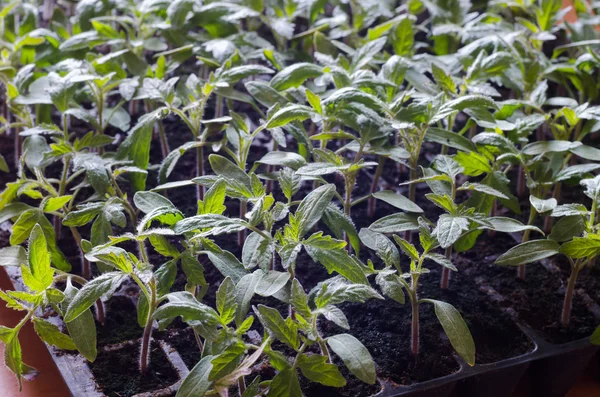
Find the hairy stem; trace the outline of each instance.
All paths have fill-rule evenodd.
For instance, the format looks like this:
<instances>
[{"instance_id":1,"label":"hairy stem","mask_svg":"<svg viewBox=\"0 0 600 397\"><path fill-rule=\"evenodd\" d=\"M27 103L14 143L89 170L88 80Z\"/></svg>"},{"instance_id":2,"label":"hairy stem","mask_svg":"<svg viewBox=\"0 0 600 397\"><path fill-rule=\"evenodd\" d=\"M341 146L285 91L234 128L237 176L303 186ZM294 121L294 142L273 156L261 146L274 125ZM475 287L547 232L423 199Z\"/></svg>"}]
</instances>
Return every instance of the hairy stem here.
<instances>
[{"instance_id":1,"label":"hairy stem","mask_svg":"<svg viewBox=\"0 0 600 397\"><path fill-rule=\"evenodd\" d=\"M411 324L411 351L414 356L418 356L419 352L419 348L420 342L419 344L420 335L419 337L420 332L419 327L419 306L415 290L415 296L411 300L412 309Z\"/></svg>"},{"instance_id":2,"label":"hairy stem","mask_svg":"<svg viewBox=\"0 0 600 397\"><path fill-rule=\"evenodd\" d=\"M161 146L161 150L163 157L163 159L166 158L170 151L170 150L163 123L162 122L161 120L157 120L156 125L157 123L159 137Z\"/></svg>"},{"instance_id":3,"label":"hairy stem","mask_svg":"<svg viewBox=\"0 0 600 397\"><path fill-rule=\"evenodd\" d=\"M576 282L578 274L580 270L579 261L572 267L570 276L568 281L567 288L565 294L562 311L561 318L561 323L563 327L567 327L569 325L571 312L573 295Z\"/></svg>"},{"instance_id":4,"label":"hairy stem","mask_svg":"<svg viewBox=\"0 0 600 397\"><path fill-rule=\"evenodd\" d=\"M244 220L246 215L247 209L247 201L245 200L241 200L240 205L240 219ZM238 244L241 248L243 246L246 238L246 229L244 229L238 232Z\"/></svg>"},{"instance_id":5,"label":"hairy stem","mask_svg":"<svg viewBox=\"0 0 600 397\"><path fill-rule=\"evenodd\" d=\"M385 161L385 157L379 155L378 161L378 165L374 174L370 191L372 195L377 191L379 183L380 178L382 173ZM371 219L374 215L376 207L376 197L371 196L368 201L368 209L367 214Z\"/></svg>"},{"instance_id":6,"label":"hairy stem","mask_svg":"<svg viewBox=\"0 0 600 397\"><path fill-rule=\"evenodd\" d=\"M327 362L331 363L332 362L330 353L326 343L325 340L321 339L320 338L319 343L320 349L323 356L327 357Z\"/></svg>"},{"instance_id":7,"label":"hairy stem","mask_svg":"<svg viewBox=\"0 0 600 397\"><path fill-rule=\"evenodd\" d=\"M518 197L522 197L525 193L526 188L525 177L525 172L522 165L520 165L518 170L517 189L517 195Z\"/></svg>"},{"instance_id":8,"label":"hairy stem","mask_svg":"<svg viewBox=\"0 0 600 397\"><path fill-rule=\"evenodd\" d=\"M450 269L445 267L442 270L442 274L440 286L443 289L447 289L449 284ZM448 260L451 260L452 256L452 246L448 246L445 251L445 255Z\"/></svg>"},{"instance_id":9,"label":"hairy stem","mask_svg":"<svg viewBox=\"0 0 600 397\"><path fill-rule=\"evenodd\" d=\"M519 279L525 279L526 269L526 265L523 264L518 266L517 275ZM536 214L536 210L532 207L531 207L528 221L527 225L531 225L533 222L535 218ZM528 229L526 231L525 229L522 239L522 243L529 241L529 237L532 230Z\"/></svg>"},{"instance_id":10,"label":"hairy stem","mask_svg":"<svg viewBox=\"0 0 600 397\"><path fill-rule=\"evenodd\" d=\"M413 181L413 180L417 179L417 168L418 158L411 159L409 181ZM414 203L416 198L416 184L412 182L409 186L409 200ZM411 231L406 231L404 236L405 240L410 242L412 237Z\"/></svg>"},{"instance_id":11,"label":"hairy stem","mask_svg":"<svg viewBox=\"0 0 600 397\"><path fill-rule=\"evenodd\" d=\"M153 284L150 287L150 294L149 309L145 327L142 339L141 351L140 360L140 371L143 376L147 373L149 362L149 355L150 343L154 320L153 317L157 304L156 301L156 289Z\"/></svg>"},{"instance_id":12,"label":"hairy stem","mask_svg":"<svg viewBox=\"0 0 600 397\"><path fill-rule=\"evenodd\" d=\"M492 217L496 216L497 210L497 202L495 199L492 204L492 207L490 211L490 217ZM487 232L488 236L492 237L496 235L496 231L489 228Z\"/></svg>"},{"instance_id":13,"label":"hairy stem","mask_svg":"<svg viewBox=\"0 0 600 397\"><path fill-rule=\"evenodd\" d=\"M238 386L239 396L242 397L245 391L246 391L246 387L244 375L237 379L239 380L237 382Z\"/></svg>"},{"instance_id":14,"label":"hairy stem","mask_svg":"<svg viewBox=\"0 0 600 397\"><path fill-rule=\"evenodd\" d=\"M266 193L269 194L271 193L273 189L273 185L274 181L272 179L268 179L266 185ZM270 174L275 170L275 166L273 165L268 165L267 169L267 173ZM278 145L277 141L273 140L273 147L272 151L278 151Z\"/></svg>"},{"instance_id":15,"label":"hairy stem","mask_svg":"<svg viewBox=\"0 0 600 397\"><path fill-rule=\"evenodd\" d=\"M204 175L204 151L203 146L197 146L196 149L197 164L196 165L196 177L200 177ZM196 184L197 192L197 200L203 200L205 191L204 186L200 184Z\"/></svg>"},{"instance_id":16,"label":"hairy stem","mask_svg":"<svg viewBox=\"0 0 600 397\"><path fill-rule=\"evenodd\" d=\"M96 302L96 317L98 322L103 326L105 323L105 310L103 301L102 301L100 297Z\"/></svg>"}]
</instances>

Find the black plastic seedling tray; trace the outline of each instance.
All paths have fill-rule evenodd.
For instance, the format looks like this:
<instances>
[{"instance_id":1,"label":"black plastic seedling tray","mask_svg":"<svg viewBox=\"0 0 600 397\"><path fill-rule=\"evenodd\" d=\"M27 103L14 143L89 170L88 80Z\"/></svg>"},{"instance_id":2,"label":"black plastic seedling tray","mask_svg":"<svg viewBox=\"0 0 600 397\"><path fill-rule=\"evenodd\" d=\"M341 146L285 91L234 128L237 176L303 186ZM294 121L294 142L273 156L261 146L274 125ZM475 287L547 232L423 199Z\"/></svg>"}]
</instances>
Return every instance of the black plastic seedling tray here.
<instances>
[{"instance_id":1,"label":"black plastic seedling tray","mask_svg":"<svg viewBox=\"0 0 600 397\"><path fill-rule=\"evenodd\" d=\"M545 341L533 330L516 322L533 344L533 351L519 356L489 364L477 364L471 368L456 356L460 368L457 372L440 378L407 386L398 386L381 379L382 389L375 397L409 396L414 397L446 397L456 390L456 395L463 397L510 397L522 378L528 375L535 391L533 397L563 397L586 368L598 350L598 346L591 345L587 338L560 345L554 345ZM83 357L75 354L67 354L53 347L46 345L73 397L103 397L90 370ZM179 381L163 389L139 394L133 397L158 397L174 395L181 382L189 371L178 352L166 342L160 341L160 346L180 377ZM19 267L6 268L16 290L24 290ZM113 345L103 346L104 349L115 350L140 341L130 340ZM48 319L59 324L61 319L55 316ZM124 294L131 299L136 299Z\"/></svg>"}]
</instances>

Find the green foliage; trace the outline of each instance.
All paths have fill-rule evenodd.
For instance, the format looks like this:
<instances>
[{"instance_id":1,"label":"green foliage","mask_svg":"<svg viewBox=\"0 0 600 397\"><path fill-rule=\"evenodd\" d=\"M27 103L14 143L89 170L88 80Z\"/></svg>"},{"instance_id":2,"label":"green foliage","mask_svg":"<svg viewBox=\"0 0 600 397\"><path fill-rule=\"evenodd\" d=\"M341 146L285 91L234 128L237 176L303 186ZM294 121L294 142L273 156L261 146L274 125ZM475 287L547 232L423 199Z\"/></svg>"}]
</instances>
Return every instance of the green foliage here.
<instances>
[{"instance_id":1,"label":"green foliage","mask_svg":"<svg viewBox=\"0 0 600 397\"><path fill-rule=\"evenodd\" d=\"M229 388L241 386L257 364L273 366L275 376L266 382L256 376L241 396L302 396L300 376L325 386L342 387L347 383L332 353L359 379L372 385L377 379L375 363L364 345L350 334L321 335L318 321L329 321L346 330L351 326L340 304L387 298L383 304L411 303L413 320L412 354L418 355L419 304L430 302L450 343L467 364L474 365L476 351L468 326L451 303L420 297L419 280L430 272L426 266L441 266L443 288L450 288L444 275L462 270L456 257L475 248L479 238L489 244L493 233L521 234L521 242L496 258L497 265L521 267L563 254L571 266L560 323L567 327L577 275L599 255L600 151L593 144L600 128L598 35L588 14L598 10L575 1L576 23L564 23L560 0L476 3L455 1L428 2L412 1L399 8L392 2L263 1L213 2L180 1L81 1L73 8L59 2L51 13L38 11L35 2L12 2L0 7L0 85L3 91L0 138L14 137L15 153L0 152L0 172L6 184L0 192L0 224L10 225L10 247L0 247L0 265L20 268L25 290L0 292L0 298L25 317L15 328L0 327L0 341L6 345L5 362L21 382L35 371L23 363L18 331L29 320L44 342L66 350L76 350L91 362L97 357L95 318L102 324L102 303L128 281L138 286L137 321L143 329L140 370L146 372L152 329L166 329L177 317L187 324L202 347L202 358L181 384L177 396L229 395ZM308 292L300 285L309 261L324 267L329 275ZM256 318L266 331L258 343L250 333ZM576 190L581 185L581 200L564 201L564 189ZM76 250L82 263L81 276L69 273ZM49 307L63 320L62 324L38 316ZM285 311L261 304L277 300ZM239 251L227 243L237 233ZM523 224L515 214L530 215Z\"/></svg>"}]
</instances>

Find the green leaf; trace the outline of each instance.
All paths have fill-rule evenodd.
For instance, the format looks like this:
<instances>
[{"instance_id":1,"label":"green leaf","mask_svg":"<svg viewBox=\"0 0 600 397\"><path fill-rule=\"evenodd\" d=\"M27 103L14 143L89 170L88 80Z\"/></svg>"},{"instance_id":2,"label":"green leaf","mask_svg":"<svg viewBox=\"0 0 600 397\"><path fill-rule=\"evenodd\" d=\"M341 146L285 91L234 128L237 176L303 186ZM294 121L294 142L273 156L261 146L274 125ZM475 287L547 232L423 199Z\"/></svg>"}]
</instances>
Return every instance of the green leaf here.
<instances>
[{"instance_id":1,"label":"green leaf","mask_svg":"<svg viewBox=\"0 0 600 397\"><path fill-rule=\"evenodd\" d=\"M559 252L571 258L590 258L594 257L600 253L600 235L594 234L589 234L584 237L574 237L573 240L565 243L560 246Z\"/></svg>"},{"instance_id":2,"label":"green leaf","mask_svg":"<svg viewBox=\"0 0 600 397\"><path fill-rule=\"evenodd\" d=\"M216 214L221 215L226 209L225 202L227 185L225 181L219 180L206 192L203 203L202 201L198 201L198 214Z\"/></svg>"},{"instance_id":3,"label":"green leaf","mask_svg":"<svg viewBox=\"0 0 600 397\"><path fill-rule=\"evenodd\" d=\"M386 190L373 193L373 197L383 201L395 207L404 211L415 213L423 213L423 209L421 209L418 205L414 203L404 196L400 194L390 190Z\"/></svg>"},{"instance_id":4,"label":"green leaf","mask_svg":"<svg viewBox=\"0 0 600 397\"><path fill-rule=\"evenodd\" d=\"M229 69L223 71L218 77L219 80L229 83L234 83L253 75L264 74L274 74L273 70L261 65L256 65L248 64L246 65L236 66Z\"/></svg>"},{"instance_id":5,"label":"green leaf","mask_svg":"<svg viewBox=\"0 0 600 397\"><path fill-rule=\"evenodd\" d=\"M258 305L257 309L257 313L262 324L274 338L287 345L296 351L300 344L296 327L294 323L285 321L277 310L263 305Z\"/></svg>"},{"instance_id":6,"label":"green leaf","mask_svg":"<svg viewBox=\"0 0 600 397\"><path fill-rule=\"evenodd\" d=\"M403 252L413 260L418 261L420 256L419 252L413 244L400 237L396 235L394 235L394 239Z\"/></svg>"},{"instance_id":7,"label":"green leaf","mask_svg":"<svg viewBox=\"0 0 600 397\"><path fill-rule=\"evenodd\" d=\"M78 206L77 210L69 212L62 221L63 225L71 227L79 227L84 225L90 222L101 212L103 207L103 203L91 203Z\"/></svg>"},{"instance_id":8,"label":"green leaf","mask_svg":"<svg viewBox=\"0 0 600 397\"><path fill-rule=\"evenodd\" d=\"M458 270L452 263L450 259L443 255L435 253L429 253L424 255L425 258L428 259L432 260L438 264L453 271L457 271Z\"/></svg>"},{"instance_id":9,"label":"green leaf","mask_svg":"<svg viewBox=\"0 0 600 397\"><path fill-rule=\"evenodd\" d=\"M321 76L323 74L322 67L312 63L300 62L301 63L296 63L285 68L279 72L271 79L270 84L271 87L279 91L285 90L289 88L296 88L303 84L307 79Z\"/></svg>"},{"instance_id":10,"label":"green leaf","mask_svg":"<svg viewBox=\"0 0 600 397\"><path fill-rule=\"evenodd\" d=\"M550 153L554 152L556 153L569 151L576 148L581 145L581 142L575 142L556 140L551 141L541 141L530 143L523 147L522 152L527 155L535 156L546 153Z\"/></svg>"},{"instance_id":11,"label":"green leaf","mask_svg":"<svg viewBox=\"0 0 600 397\"><path fill-rule=\"evenodd\" d=\"M363 303L367 300L372 299L382 299L384 298L368 285L351 283L340 277L334 277L322 283L322 286L315 299L315 303L318 308L322 308L328 305L337 305L346 302L356 302Z\"/></svg>"},{"instance_id":12,"label":"green leaf","mask_svg":"<svg viewBox=\"0 0 600 397\"><path fill-rule=\"evenodd\" d=\"M450 304L440 301L427 299L423 302L428 302L434 305L436 315L442 326L451 344L457 353L472 367L475 363L475 345L470 332L464 320L456 308Z\"/></svg>"},{"instance_id":13,"label":"green leaf","mask_svg":"<svg viewBox=\"0 0 600 397\"><path fill-rule=\"evenodd\" d=\"M307 100L315 111L320 114L323 114L323 108L321 102L321 98L308 89L307 88L305 92L306 94Z\"/></svg>"},{"instance_id":14,"label":"green leaf","mask_svg":"<svg viewBox=\"0 0 600 397\"><path fill-rule=\"evenodd\" d=\"M128 136L125 140L119 147L116 157L121 160L128 159L132 161L133 165L145 171L149 163L150 151L150 147L152 139L154 122L159 118L160 113L155 111L141 117L137 125L130 131ZM145 190L146 181L147 175L139 173L130 173L127 176L131 182L132 186L135 191L141 191Z\"/></svg>"},{"instance_id":15,"label":"green leaf","mask_svg":"<svg viewBox=\"0 0 600 397\"><path fill-rule=\"evenodd\" d=\"M240 219L227 217L222 215L210 214L203 215L199 215L180 220L176 224L174 228L175 234L182 234L198 230L211 229L203 233L204 236L211 235L216 235L224 233L230 233L237 232L246 228L246 223Z\"/></svg>"},{"instance_id":16,"label":"green leaf","mask_svg":"<svg viewBox=\"0 0 600 397\"><path fill-rule=\"evenodd\" d=\"M252 269L258 266L264 270L268 269L270 263L274 252L274 245L271 240L265 238L257 233L251 232L247 237L244 243L242 254L242 263L246 269Z\"/></svg>"},{"instance_id":17,"label":"green leaf","mask_svg":"<svg viewBox=\"0 0 600 397\"><path fill-rule=\"evenodd\" d=\"M119 247L113 246L105 246L105 247L93 249L90 253L86 254L87 259L93 262L97 262L99 261L116 269L126 273L133 273L133 265L127 251Z\"/></svg>"},{"instance_id":18,"label":"green leaf","mask_svg":"<svg viewBox=\"0 0 600 397\"><path fill-rule=\"evenodd\" d=\"M446 211L451 214L457 214L457 206L454 202L451 197L446 194L442 195L431 193L425 195L425 197L438 207Z\"/></svg>"},{"instance_id":19,"label":"green leaf","mask_svg":"<svg viewBox=\"0 0 600 397\"><path fill-rule=\"evenodd\" d=\"M235 318L237 327L240 327L246 317L250 307L251 302L256 286L258 280L258 276L253 273L244 276L239 280L236 286L236 296L237 308Z\"/></svg>"},{"instance_id":20,"label":"green leaf","mask_svg":"<svg viewBox=\"0 0 600 397\"><path fill-rule=\"evenodd\" d=\"M531 230L543 234L542 230L532 225L525 225L515 219L506 217L490 217L485 219L487 223L492 225L491 229L494 230L505 233L512 233L519 232L527 230Z\"/></svg>"},{"instance_id":21,"label":"green leaf","mask_svg":"<svg viewBox=\"0 0 600 397\"><path fill-rule=\"evenodd\" d=\"M275 151L266 153L260 160L256 161L261 164L273 165L289 167L295 170L305 165L306 165L306 161L303 157L296 153L292 152Z\"/></svg>"},{"instance_id":22,"label":"green leaf","mask_svg":"<svg viewBox=\"0 0 600 397\"><path fill-rule=\"evenodd\" d=\"M328 236L323 236L321 232L313 234L309 239L303 241L303 246L314 261L318 262L324 265L330 274L335 271L350 281L361 284L368 284L367 279L361 263L356 257L351 257L343 247L332 247L331 243L335 241Z\"/></svg>"},{"instance_id":23,"label":"green leaf","mask_svg":"<svg viewBox=\"0 0 600 397\"><path fill-rule=\"evenodd\" d=\"M471 152L467 153L463 152L459 152L453 157L464 169L463 173L468 176L478 176L485 173L486 174L492 172L493 170L489 163L489 160L484 156L475 152Z\"/></svg>"},{"instance_id":24,"label":"green leaf","mask_svg":"<svg viewBox=\"0 0 600 397\"><path fill-rule=\"evenodd\" d=\"M135 194L133 200L136 207L145 214L149 213L158 208L165 207L174 207L171 201L159 194L154 192L144 191L140 191Z\"/></svg>"},{"instance_id":25,"label":"green leaf","mask_svg":"<svg viewBox=\"0 0 600 397\"><path fill-rule=\"evenodd\" d=\"M571 240L574 236L581 236L585 229L585 222L583 217L579 215L574 215L572 216L566 216L559 219L554 225L548 238L551 240L558 242L562 242Z\"/></svg>"},{"instance_id":26,"label":"green leaf","mask_svg":"<svg viewBox=\"0 0 600 397\"><path fill-rule=\"evenodd\" d=\"M209 379L209 377L213 367L212 362L215 356L204 356L193 368L183 381L175 397L203 397L213 384Z\"/></svg>"},{"instance_id":27,"label":"green leaf","mask_svg":"<svg viewBox=\"0 0 600 397\"><path fill-rule=\"evenodd\" d=\"M445 91L449 93L456 93L456 86L454 82L450 76L441 68L434 63L430 66L432 67L432 74L437 84Z\"/></svg>"},{"instance_id":28,"label":"green leaf","mask_svg":"<svg viewBox=\"0 0 600 397\"><path fill-rule=\"evenodd\" d=\"M18 245L0 249L0 266L19 266L27 263L28 259L26 250L22 246Z\"/></svg>"},{"instance_id":29,"label":"green leaf","mask_svg":"<svg viewBox=\"0 0 600 397\"><path fill-rule=\"evenodd\" d=\"M377 274L376 278L376 282L379 286L383 294L388 297L401 304L405 304L405 296L403 288L406 286L402 283L399 278L395 273L395 271L389 270L382 270Z\"/></svg>"},{"instance_id":30,"label":"green leaf","mask_svg":"<svg viewBox=\"0 0 600 397\"><path fill-rule=\"evenodd\" d=\"M479 192L495 197L502 199L510 199L505 194L489 186L484 184L478 183L465 182L458 190L471 190Z\"/></svg>"},{"instance_id":31,"label":"green leaf","mask_svg":"<svg viewBox=\"0 0 600 397\"><path fill-rule=\"evenodd\" d=\"M535 209L538 213L543 214L547 212L551 211L559 204L555 198L551 198L546 200L538 198L530 194L529 200L531 204Z\"/></svg>"},{"instance_id":32,"label":"green leaf","mask_svg":"<svg viewBox=\"0 0 600 397\"><path fill-rule=\"evenodd\" d=\"M219 316L217 314L214 309L198 301L195 296L188 292L173 292L166 295L168 299L168 303L161 305L155 312L154 317L158 320L175 318L176 317L181 316L183 320L187 322L194 321L202 322L203 324L208 326L217 324Z\"/></svg>"},{"instance_id":33,"label":"green leaf","mask_svg":"<svg viewBox=\"0 0 600 397\"><path fill-rule=\"evenodd\" d=\"M298 366L305 377L314 382L333 387L342 387L346 385L346 381L335 364L327 363L327 357L319 355L309 355L303 354L299 356L298 362Z\"/></svg>"},{"instance_id":34,"label":"green leaf","mask_svg":"<svg viewBox=\"0 0 600 397\"><path fill-rule=\"evenodd\" d=\"M362 228L359 233L359 236L364 245L374 251L383 261L388 266L393 266L400 267L400 259L398 251L394 244L384 234L376 232L366 228Z\"/></svg>"},{"instance_id":35,"label":"green leaf","mask_svg":"<svg viewBox=\"0 0 600 397\"><path fill-rule=\"evenodd\" d=\"M75 319L70 322L66 322L66 327L77 349L88 361L93 362L97 356L97 334L95 321L92 312L88 309ZM60 306L64 316L65 309L69 307L73 299L77 294L79 290L73 286L69 280L65 289L65 297Z\"/></svg>"},{"instance_id":36,"label":"green leaf","mask_svg":"<svg viewBox=\"0 0 600 397\"><path fill-rule=\"evenodd\" d=\"M9 172L9 168L7 163L4 157L0 154L0 171L6 172L7 173Z\"/></svg>"},{"instance_id":37,"label":"green leaf","mask_svg":"<svg viewBox=\"0 0 600 397\"><path fill-rule=\"evenodd\" d=\"M239 364L243 356L246 349L245 345L240 342L232 344L225 349L226 350L212 360L213 368L209 377L211 381L217 380L230 374L234 371Z\"/></svg>"},{"instance_id":38,"label":"green leaf","mask_svg":"<svg viewBox=\"0 0 600 397\"><path fill-rule=\"evenodd\" d=\"M167 257L171 257L175 258L179 256L179 252L168 240L165 236L154 234L149 235L149 240L153 248L160 254Z\"/></svg>"},{"instance_id":39,"label":"green leaf","mask_svg":"<svg viewBox=\"0 0 600 397\"><path fill-rule=\"evenodd\" d=\"M447 214L442 214L438 220L436 227L432 233L437 239L442 248L446 248L454 244L459 239L463 232L469 230L469 219L459 216L455 216Z\"/></svg>"},{"instance_id":40,"label":"green leaf","mask_svg":"<svg viewBox=\"0 0 600 397\"><path fill-rule=\"evenodd\" d=\"M361 380L369 384L375 384L376 380L376 374L374 362L370 354L364 345L357 339L353 336L348 334L339 334L327 338L326 341L335 354L339 356L351 373Z\"/></svg>"},{"instance_id":41,"label":"green leaf","mask_svg":"<svg viewBox=\"0 0 600 397\"><path fill-rule=\"evenodd\" d=\"M216 294L216 306L220 316L221 322L224 326L228 324L234 319L237 307L235 290L236 286L230 277L226 277L219 287Z\"/></svg>"},{"instance_id":42,"label":"green leaf","mask_svg":"<svg viewBox=\"0 0 600 397\"><path fill-rule=\"evenodd\" d=\"M273 114L267 123L266 128L271 129L278 127L282 127L294 121L303 121L310 117L315 113L313 109L309 107L304 105L293 104L282 108Z\"/></svg>"},{"instance_id":43,"label":"green leaf","mask_svg":"<svg viewBox=\"0 0 600 397\"><path fill-rule=\"evenodd\" d=\"M48 199L45 203L43 208L44 212L51 212L56 211L60 209L70 201L73 196L69 195L65 196L57 197L52 197Z\"/></svg>"},{"instance_id":44,"label":"green leaf","mask_svg":"<svg viewBox=\"0 0 600 397\"><path fill-rule=\"evenodd\" d=\"M416 230L419 228L417 217L411 214L402 213L398 213L383 217L373 223L369 227L369 229L376 232L385 233L400 233L405 231Z\"/></svg>"},{"instance_id":45,"label":"green leaf","mask_svg":"<svg viewBox=\"0 0 600 397\"><path fill-rule=\"evenodd\" d=\"M240 168L232 162L224 157L216 154L211 154L209 157L209 161L212 169L219 177L224 178L228 188L233 190L243 197L253 197L253 192L251 178Z\"/></svg>"},{"instance_id":46,"label":"green leaf","mask_svg":"<svg viewBox=\"0 0 600 397\"><path fill-rule=\"evenodd\" d=\"M327 207L321 218L322 220L338 239L343 239L345 234L349 240L352 247L357 256L359 256L361 246L359 237L352 219L348 216L338 207L332 203L327 206Z\"/></svg>"},{"instance_id":47,"label":"green leaf","mask_svg":"<svg viewBox=\"0 0 600 397\"><path fill-rule=\"evenodd\" d=\"M566 217L578 215L579 217L588 215L590 213L585 206L581 204L577 204L573 203L574 204L570 204L558 205L553 208L550 216L555 217Z\"/></svg>"},{"instance_id":48,"label":"green leaf","mask_svg":"<svg viewBox=\"0 0 600 397\"><path fill-rule=\"evenodd\" d=\"M37 223L43 231L51 258L52 264L57 268L63 271L70 272L71 266L64 255L57 246L55 238L55 234L53 226L42 211L36 208L32 208L23 212L13 226L10 241L11 245L18 245L25 241L30 235L32 230Z\"/></svg>"},{"instance_id":49,"label":"green leaf","mask_svg":"<svg viewBox=\"0 0 600 397\"><path fill-rule=\"evenodd\" d=\"M36 317L33 318L34 328L36 332L44 342L57 347L60 349L69 350L76 350L76 346L72 339L67 335L61 332L57 326L41 319Z\"/></svg>"},{"instance_id":50,"label":"green leaf","mask_svg":"<svg viewBox=\"0 0 600 397\"><path fill-rule=\"evenodd\" d=\"M327 184L319 187L311 192L302 200L297 209L295 214L298 222L299 237L304 236L321 218L327 207L330 203L335 193L335 185L331 184Z\"/></svg>"},{"instance_id":51,"label":"green leaf","mask_svg":"<svg viewBox=\"0 0 600 397\"><path fill-rule=\"evenodd\" d=\"M524 264L532 263L559 253L559 244L554 241L548 240L533 240L517 245L496 259L495 264L503 266L516 266Z\"/></svg>"},{"instance_id":52,"label":"green leaf","mask_svg":"<svg viewBox=\"0 0 600 397\"><path fill-rule=\"evenodd\" d=\"M67 309L65 310L64 321L68 323L76 319L80 316L87 310L99 299L104 295L112 295L114 292L129 275L119 272L111 272L109 273L105 273L91 280L82 287L73 298Z\"/></svg>"},{"instance_id":53,"label":"green leaf","mask_svg":"<svg viewBox=\"0 0 600 397\"><path fill-rule=\"evenodd\" d=\"M288 368L281 371L274 377L270 384L269 388L269 392L267 393L267 397L302 397L302 393L296 372L295 370Z\"/></svg>"},{"instance_id":54,"label":"green leaf","mask_svg":"<svg viewBox=\"0 0 600 397\"><path fill-rule=\"evenodd\" d=\"M187 278L187 281L196 285L206 285L206 282L204 274L204 269L196 257L184 252L180 259L181 259L181 267Z\"/></svg>"},{"instance_id":55,"label":"green leaf","mask_svg":"<svg viewBox=\"0 0 600 397\"><path fill-rule=\"evenodd\" d=\"M220 271L223 276L227 277L231 277L232 280L237 283L244 276L248 273L244 267L235 256L231 252L227 251L212 251L214 252L208 251L206 253L209 259L216 268Z\"/></svg>"},{"instance_id":56,"label":"green leaf","mask_svg":"<svg viewBox=\"0 0 600 397\"><path fill-rule=\"evenodd\" d=\"M296 312L301 315L305 318L310 318L312 314L311 310L308 303L308 297L299 281L294 277L292 284L290 302Z\"/></svg>"},{"instance_id":57,"label":"green leaf","mask_svg":"<svg viewBox=\"0 0 600 397\"><path fill-rule=\"evenodd\" d=\"M31 274L39 284L40 289L33 289L40 292L52 285L54 272L51 266L50 255L44 234L39 224L37 224L33 227L29 241L28 261Z\"/></svg>"},{"instance_id":58,"label":"green leaf","mask_svg":"<svg viewBox=\"0 0 600 397\"><path fill-rule=\"evenodd\" d=\"M414 41L414 36L412 22L409 16L401 19L399 23L397 24L390 37L394 51L398 55L402 56L406 55L410 53L412 49Z\"/></svg>"},{"instance_id":59,"label":"green leaf","mask_svg":"<svg viewBox=\"0 0 600 397\"><path fill-rule=\"evenodd\" d=\"M595 345L600 345L600 327L598 327L593 333L590 338L590 342Z\"/></svg>"},{"instance_id":60,"label":"green leaf","mask_svg":"<svg viewBox=\"0 0 600 397\"><path fill-rule=\"evenodd\" d=\"M255 293L261 296L266 297L275 295L278 292L287 284L290 278L290 272L281 272L272 270L265 274L260 272L255 273L256 277L259 277L257 283L255 287Z\"/></svg>"},{"instance_id":61,"label":"green leaf","mask_svg":"<svg viewBox=\"0 0 600 397\"><path fill-rule=\"evenodd\" d=\"M472 152L477 150L476 146L467 138L454 132L439 128L433 127L429 127L424 138L428 141L433 142L450 147L456 149L468 152ZM462 164L461 162L461 166L466 167ZM458 161L460 160L455 158L456 160Z\"/></svg>"},{"instance_id":62,"label":"green leaf","mask_svg":"<svg viewBox=\"0 0 600 397\"><path fill-rule=\"evenodd\" d=\"M177 265L175 260L172 260L165 263L158 268L155 272L155 276L157 280L157 293L159 297L168 294L176 279L177 273Z\"/></svg>"},{"instance_id":63,"label":"green leaf","mask_svg":"<svg viewBox=\"0 0 600 397\"><path fill-rule=\"evenodd\" d=\"M281 106L285 106L289 101L282 95L276 90L270 86L266 83L261 81L252 81L245 83L245 87L249 94L253 96L257 102L266 107L269 108L278 103Z\"/></svg>"}]
</instances>

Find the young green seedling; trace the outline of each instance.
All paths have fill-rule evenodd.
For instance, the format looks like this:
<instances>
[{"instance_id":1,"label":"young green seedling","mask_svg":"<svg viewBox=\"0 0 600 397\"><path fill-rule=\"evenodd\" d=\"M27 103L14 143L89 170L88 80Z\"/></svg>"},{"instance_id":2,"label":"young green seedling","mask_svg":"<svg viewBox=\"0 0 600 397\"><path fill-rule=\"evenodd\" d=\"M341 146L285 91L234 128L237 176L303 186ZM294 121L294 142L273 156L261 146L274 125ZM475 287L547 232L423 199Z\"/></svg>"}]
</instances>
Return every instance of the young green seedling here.
<instances>
[{"instance_id":1,"label":"young green seedling","mask_svg":"<svg viewBox=\"0 0 600 397\"><path fill-rule=\"evenodd\" d=\"M570 204L558 205L553 208L551 215L560 218L553 228L551 233L546 240L534 240L517 245L496 259L496 264L513 266L536 262L560 253L567 257L571 266L570 274L566 288L560 322L566 328L569 324L574 291L578 275L583 268L593 262L600 252L600 237L598 233L598 206L600 199L600 175L592 179L583 179L580 184L585 187L584 193L593 201L590 210L582 204Z\"/></svg>"},{"instance_id":2,"label":"young green seedling","mask_svg":"<svg viewBox=\"0 0 600 397\"><path fill-rule=\"evenodd\" d=\"M397 249L389 239L382 234L365 229L361 230L361 238L365 244L374 248L377 254L385 262L386 268L377 272L376 281L380 287L383 294L401 304L405 304L405 295L408 295L411 306L411 352L416 358L419 353L420 334L419 321L419 305L423 303L430 303L434 305L436 315L451 344L458 354L470 365L475 365L475 346L470 332L460 313L450 303L419 297L419 281L421 276L429 272L424 266L425 260L430 260L442 265L444 269L457 270L446 256L433 252L440 245L435 235L431 233L429 226L421 217L419 221L419 238L423 252L419 252L413 244L395 235L394 239L399 247L411 259L409 272L403 272L400 266L400 259Z\"/></svg>"}]
</instances>

